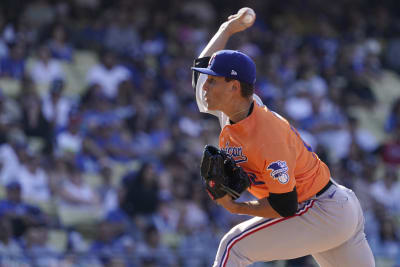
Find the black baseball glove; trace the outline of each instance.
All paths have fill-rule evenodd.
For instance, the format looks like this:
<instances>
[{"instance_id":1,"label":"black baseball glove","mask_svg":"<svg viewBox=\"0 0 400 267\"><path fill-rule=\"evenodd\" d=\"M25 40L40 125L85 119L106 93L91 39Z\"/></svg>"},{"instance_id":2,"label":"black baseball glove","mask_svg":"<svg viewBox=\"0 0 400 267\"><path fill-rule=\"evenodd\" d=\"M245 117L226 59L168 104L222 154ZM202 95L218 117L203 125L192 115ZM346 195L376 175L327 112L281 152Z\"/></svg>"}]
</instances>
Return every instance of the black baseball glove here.
<instances>
[{"instance_id":1,"label":"black baseball glove","mask_svg":"<svg viewBox=\"0 0 400 267\"><path fill-rule=\"evenodd\" d=\"M201 175L205 184L207 192L213 200L220 198L228 194L234 199L239 198L241 194L250 186L250 181L248 175L241 167L237 165L232 157L225 152L211 145L207 145L206 144L201 162Z\"/></svg>"}]
</instances>

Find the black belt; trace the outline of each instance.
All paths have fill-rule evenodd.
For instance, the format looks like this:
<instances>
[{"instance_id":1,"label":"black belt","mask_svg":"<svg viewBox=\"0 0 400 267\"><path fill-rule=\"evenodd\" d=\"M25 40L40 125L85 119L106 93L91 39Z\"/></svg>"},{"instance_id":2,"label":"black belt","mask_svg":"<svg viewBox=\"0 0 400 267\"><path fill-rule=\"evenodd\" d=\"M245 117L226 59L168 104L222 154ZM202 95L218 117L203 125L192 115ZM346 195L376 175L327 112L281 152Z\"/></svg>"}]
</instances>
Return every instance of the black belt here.
<instances>
[{"instance_id":1,"label":"black belt","mask_svg":"<svg viewBox=\"0 0 400 267\"><path fill-rule=\"evenodd\" d=\"M333 184L331 180L329 180L327 184L316 194L316 197L319 197L321 195Z\"/></svg>"}]
</instances>

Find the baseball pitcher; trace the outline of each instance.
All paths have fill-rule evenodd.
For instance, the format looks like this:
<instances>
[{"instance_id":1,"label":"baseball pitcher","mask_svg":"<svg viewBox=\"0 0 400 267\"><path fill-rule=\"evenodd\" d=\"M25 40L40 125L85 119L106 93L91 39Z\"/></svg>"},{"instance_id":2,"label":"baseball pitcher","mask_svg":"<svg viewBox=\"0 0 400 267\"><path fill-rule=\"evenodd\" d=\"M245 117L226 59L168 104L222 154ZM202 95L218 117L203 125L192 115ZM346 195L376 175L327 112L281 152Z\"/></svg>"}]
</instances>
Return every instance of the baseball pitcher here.
<instances>
[{"instance_id":1,"label":"baseball pitcher","mask_svg":"<svg viewBox=\"0 0 400 267\"><path fill-rule=\"evenodd\" d=\"M232 213L250 215L255 217L234 227L222 238L215 258L214 267L233 267L246 266L254 262L291 259L311 254L322 267L375 267L374 259L364 233L364 220L360 204L353 191L334 182L327 167L301 138L296 130L282 117L268 109L254 93L254 86L256 78L256 68L252 59L239 51L223 50L231 35L245 30L254 23L254 19L249 21L247 12L238 12L223 23L196 60L193 69L193 84L195 88L197 104L201 112L208 112L218 117L222 129L219 139L219 148L208 145L205 149L201 164L201 175L204 181L206 190L212 199ZM236 200L245 189L254 195L258 200L239 203Z\"/></svg>"}]
</instances>

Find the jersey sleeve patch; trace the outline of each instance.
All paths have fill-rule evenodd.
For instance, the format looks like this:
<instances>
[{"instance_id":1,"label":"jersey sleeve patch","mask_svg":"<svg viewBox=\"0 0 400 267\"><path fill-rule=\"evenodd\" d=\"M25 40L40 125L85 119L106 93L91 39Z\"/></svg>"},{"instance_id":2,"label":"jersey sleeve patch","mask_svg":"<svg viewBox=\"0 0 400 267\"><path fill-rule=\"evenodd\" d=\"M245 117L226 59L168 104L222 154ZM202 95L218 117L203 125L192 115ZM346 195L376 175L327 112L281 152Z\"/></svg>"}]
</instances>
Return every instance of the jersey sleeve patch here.
<instances>
[{"instance_id":1,"label":"jersey sleeve patch","mask_svg":"<svg viewBox=\"0 0 400 267\"><path fill-rule=\"evenodd\" d=\"M286 161L279 161L281 160L270 163L269 166L268 164L267 170L271 170L271 172L270 174L273 179L278 180L279 183L283 184L287 184L289 180L288 169L289 171Z\"/></svg>"}]
</instances>

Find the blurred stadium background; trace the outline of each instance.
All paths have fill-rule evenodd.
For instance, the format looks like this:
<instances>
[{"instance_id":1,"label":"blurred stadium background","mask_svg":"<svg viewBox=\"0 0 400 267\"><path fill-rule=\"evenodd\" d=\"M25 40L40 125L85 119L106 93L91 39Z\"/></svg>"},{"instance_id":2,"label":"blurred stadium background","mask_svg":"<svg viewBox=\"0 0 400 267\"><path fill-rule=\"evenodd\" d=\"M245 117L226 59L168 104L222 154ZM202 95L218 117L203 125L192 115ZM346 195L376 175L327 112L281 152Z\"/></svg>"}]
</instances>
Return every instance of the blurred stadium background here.
<instances>
[{"instance_id":1,"label":"blurred stadium background","mask_svg":"<svg viewBox=\"0 0 400 267\"><path fill-rule=\"evenodd\" d=\"M211 266L221 236L232 226L247 218L229 214L210 201L200 182L198 165L203 146L208 143L216 144L219 132L218 121L197 111L191 81L190 65L223 20L243 6L253 7L257 14L257 21L251 29L234 37L228 46L251 55L258 65L257 92L269 107L288 118L299 130L304 138L330 167L334 178L357 192L365 211L367 236L379 267L400 266L400 185L399 178L400 150L400 14L399 1L357 0L218 1L96 0L1 0L0 8L0 266L93 266L196 267ZM257 264L252 266L316 266L310 256L292 261ZM265 240L265 246L273 246L273 240Z\"/></svg>"}]
</instances>

